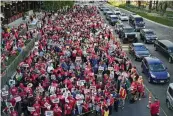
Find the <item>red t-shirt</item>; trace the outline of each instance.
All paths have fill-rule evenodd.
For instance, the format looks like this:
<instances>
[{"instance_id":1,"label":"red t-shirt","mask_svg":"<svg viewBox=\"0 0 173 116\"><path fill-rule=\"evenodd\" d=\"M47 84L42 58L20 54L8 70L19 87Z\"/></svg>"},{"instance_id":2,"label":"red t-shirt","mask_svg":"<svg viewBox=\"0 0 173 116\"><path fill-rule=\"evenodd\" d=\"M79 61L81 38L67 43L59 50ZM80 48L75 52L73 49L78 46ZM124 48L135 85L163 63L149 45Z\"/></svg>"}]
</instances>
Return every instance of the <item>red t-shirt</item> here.
<instances>
[{"instance_id":1,"label":"red t-shirt","mask_svg":"<svg viewBox=\"0 0 173 116\"><path fill-rule=\"evenodd\" d=\"M36 103L32 106L37 110L35 111L40 112L41 106L39 103Z\"/></svg>"},{"instance_id":2,"label":"red t-shirt","mask_svg":"<svg viewBox=\"0 0 173 116\"><path fill-rule=\"evenodd\" d=\"M59 106L58 108L56 107L53 108L54 114L54 116L62 116L62 110Z\"/></svg>"},{"instance_id":3,"label":"red t-shirt","mask_svg":"<svg viewBox=\"0 0 173 116\"><path fill-rule=\"evenodd\" d=\"M65 106L65 114L71 114L72 110L72 106L71 106L67 104Z\"/></svg>"},{"instance_id":4,"label":"red t-shirt","mask_svg":"<svg viewBox=\"0 0 173 116\"><path fill-rule=\"evenodd\" d=\"M160 102L158 101L156 102L151 104L150 107L150 111L152 115L157 115L155 114L159 113L160 107Z\"/></svg>"},{"instance_id":5,"label":"red t-shirt","mask_svg":"<svg viewBox=\"0 0 173 116\"><path fill-rule=\"evenodd\" d=\"M36 111L34 111L31 116L40 116L40 113Z\"/></svg>"},{"instance_id":6,"label":"red t-shirt","mask_svg":"<svg viewBox=\"0 0 173 116\"><path fill-rule=\"evenodd\" d=\"M12 87L10 91L11 91L11 93L13 96L17 94L18 92L18 88L16 87Z\"/></svg>"},{"instance_id":7,"label":"red t-shirt","mask_svg":"<svg viewBox=\"0 0 173 116\"><path fill-rule=\"evenodd\" d=\"M84 112L88 112L89 110L89 105L90 104L86 103L83 105L84 111Z\"/></svg>"},{"instance_id":8,"label":"red t-shirt","mask_svg":"<svg viewBox=\"0 0 173 116\"><path fill-rule=\"evenodd\" d=\"M16 111L12 111L10 115L11 116L18 116L18 112Z\"/></svg>"}]
</instances>

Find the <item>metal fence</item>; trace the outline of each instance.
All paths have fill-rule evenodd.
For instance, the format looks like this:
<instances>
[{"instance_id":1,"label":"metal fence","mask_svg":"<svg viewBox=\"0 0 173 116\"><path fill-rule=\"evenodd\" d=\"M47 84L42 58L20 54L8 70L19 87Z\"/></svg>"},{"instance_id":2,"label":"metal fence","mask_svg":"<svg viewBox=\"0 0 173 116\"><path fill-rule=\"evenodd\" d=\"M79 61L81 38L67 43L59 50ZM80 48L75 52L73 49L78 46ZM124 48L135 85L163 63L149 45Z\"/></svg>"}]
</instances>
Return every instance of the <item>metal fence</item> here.
<instances>
[{"instance_id":1,"label":"metal fence","mask_svg":"<svg viewBox=\"0 0 173 116\"><path fill-rule=\"evenodd\" d=\"M39 37L40 39L40 36L38 35L32 39L25 47L13 61L7 68L4 72L3 70L3 75L1 75L1 87L3 87L14 74L16 71L16 69L19 63L25 59L29 54L30 52L34 47L36 40L37 42Z\"/></svg>"}]
</instances>

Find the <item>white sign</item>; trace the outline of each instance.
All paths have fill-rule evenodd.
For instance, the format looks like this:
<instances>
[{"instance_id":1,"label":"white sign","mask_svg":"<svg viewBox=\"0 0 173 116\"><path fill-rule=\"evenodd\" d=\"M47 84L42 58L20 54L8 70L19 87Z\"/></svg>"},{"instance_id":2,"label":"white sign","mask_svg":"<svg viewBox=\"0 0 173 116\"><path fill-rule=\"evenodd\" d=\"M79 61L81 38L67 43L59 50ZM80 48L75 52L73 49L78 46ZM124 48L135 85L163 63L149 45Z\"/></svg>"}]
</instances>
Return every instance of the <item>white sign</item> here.
<instances>
[{"instance_id":1,"label":"white sign","mask_svg":"<svg viewBox=\"0 0 173 116\"><path fill-rule=\"evenodd\" d=\"M29 67L29 65L27 64L23 64L22 67Z\"/></svg>"},{"instance_id":2,"label":"white sign","mask_svg":"<svg viewBox=\"0 0 173 116\"><path fill-rule=\"evenodd\" d=\"M113 67L108 67L108 70L113 70Z\"/></svg>"},{"instance_id":3,"label":"white sign","mask_svg":"<svg viewBox=\"0 0 173 116\"><path fill-rule=\"evenodd\" d=\"M57 98L56 98L52 100L52 103L59 103L59 99Z\"/></svg>"},{"instance_id":4,"label":"white sign","mask_svg":"<svg viewBox=\"0 0 173 116\"><path fill-rule=\"evenodd\" d=\"M50 109L51 105L46 102L44 105L46 108Z\"/></svg>"},{"instance_id":5,"label":"white sign","mask_svg":"<svg viewBox=\"0 0 173 116\"><path fill-rule=\"evenodd\" d=\"M81 59L81 57L76 57L76 61L82 60Z\"/></svg>"},{"instance_id":6,"label":"white sign","mask_svg":"<svg viewBox=\"0 0 173 116\"><path fill-rule=\"evenodd\" d=\"M96 86L90 86L90 89L95 90L96 90Z\"/></svg>"},{"instance_id":7,"label":"white sign","mask_svg":"<svg viewBox=\"0 0 173 116\"><path fill-rule=\"evenodd\" d=\"M17 102L21 101L21 97L19 96L15 98L14 98L16 102Z\"/></svg>"},{"instance_id":8,"label":"white sign","mask_svg":"<svg viewBox=\"0 0 173 116\"><path fill-rule=\"evenodd\" d=\"M33 107L27 107L28 111L33 112L35 111L35 108Z\"/></svg>"},{"instance_id":9,"label":"white sign","mask_svg":"<svg viewBox=\"0 0 173 116\"><path fill-rule=\"evenodd\" d=\"M6 96L10 93L8 91L2 91L2 96Z\"/></svg>"},{"instance_id":10,"label":"white sign","mask_svg":"<svg viewBox=\"0 0 173 116\"><path fill-rule=\"evenodd\" d=\"M86 94L91 91L88 89L84 89L84 94Z\"/></svg>"},{"instance_id":11,"label":"white sign","mask_svg":"<svg viewBox=\"0 0 173 116\"><path fill-rule=\"evenodd\" d=\"M45 115L48 116L54 116L54 115L53 111L45 111Z\"/></svg>"},{"instance_id":12,"label":"white sign","mask_svg":"<svg viewBox=\"0 0 173 116\"><path fill-rule=\"evenodd\" d=\"M83 100L78 100L77 103L77 105L81 105L83 102Z\"/></svg>"},{"instance_id":13,"label":"white sign","mask_svg":"<svg viewBox=\"0 0 173 116\"><path fill-rule=\"evenodd\" d=\"M104 67L99 66L99 69L97 70L103 71L104 69Z\"/></svg>"}]
</instances>

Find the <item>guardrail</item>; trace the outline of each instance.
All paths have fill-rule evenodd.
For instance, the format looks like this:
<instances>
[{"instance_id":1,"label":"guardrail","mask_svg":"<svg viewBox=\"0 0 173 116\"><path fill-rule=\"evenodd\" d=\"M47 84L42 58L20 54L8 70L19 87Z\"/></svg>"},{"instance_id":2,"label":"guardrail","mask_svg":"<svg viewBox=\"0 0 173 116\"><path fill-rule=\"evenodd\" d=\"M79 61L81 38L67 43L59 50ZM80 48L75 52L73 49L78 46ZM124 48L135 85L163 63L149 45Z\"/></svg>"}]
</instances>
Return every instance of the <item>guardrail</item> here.
<instances>
[{"instance_id":1,"label":"guardrail","mask_svg":"<svg viewBox=\"0 0 173 116\"><path fill-rule=\"evenodd\" d=\"M7 84L8 81L13 75L16 71L16 69L19 63L25 59L29 54L32 49L34 48L36 40L37 42L40 37L39 38L39 34L31 40L22 50L19 54L12 62L7 68L1 75L1 87L2 87L6 84Z\"/></svg>"}]
</instances>

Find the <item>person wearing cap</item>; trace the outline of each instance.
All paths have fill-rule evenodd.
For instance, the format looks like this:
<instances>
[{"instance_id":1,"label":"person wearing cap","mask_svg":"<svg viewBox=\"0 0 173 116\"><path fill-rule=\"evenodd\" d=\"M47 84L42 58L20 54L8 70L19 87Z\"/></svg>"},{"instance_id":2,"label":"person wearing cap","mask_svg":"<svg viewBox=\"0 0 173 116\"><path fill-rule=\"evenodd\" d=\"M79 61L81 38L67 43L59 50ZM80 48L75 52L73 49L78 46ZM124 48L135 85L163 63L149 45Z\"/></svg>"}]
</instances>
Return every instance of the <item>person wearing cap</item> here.
<instances>
[{"instance_id":1,"label":"person wearing cap","mask_svg":"<svg viewBox=\"0 0 173 116\"><path fill-rule=\"evenodd\" d=\"M156 99L155 97L155 99L154 103L151 103L149 109L150 107L150 112L151 116L159 116L160 110L160 102L157 97Z\"/></svg>"}]
</instances>

